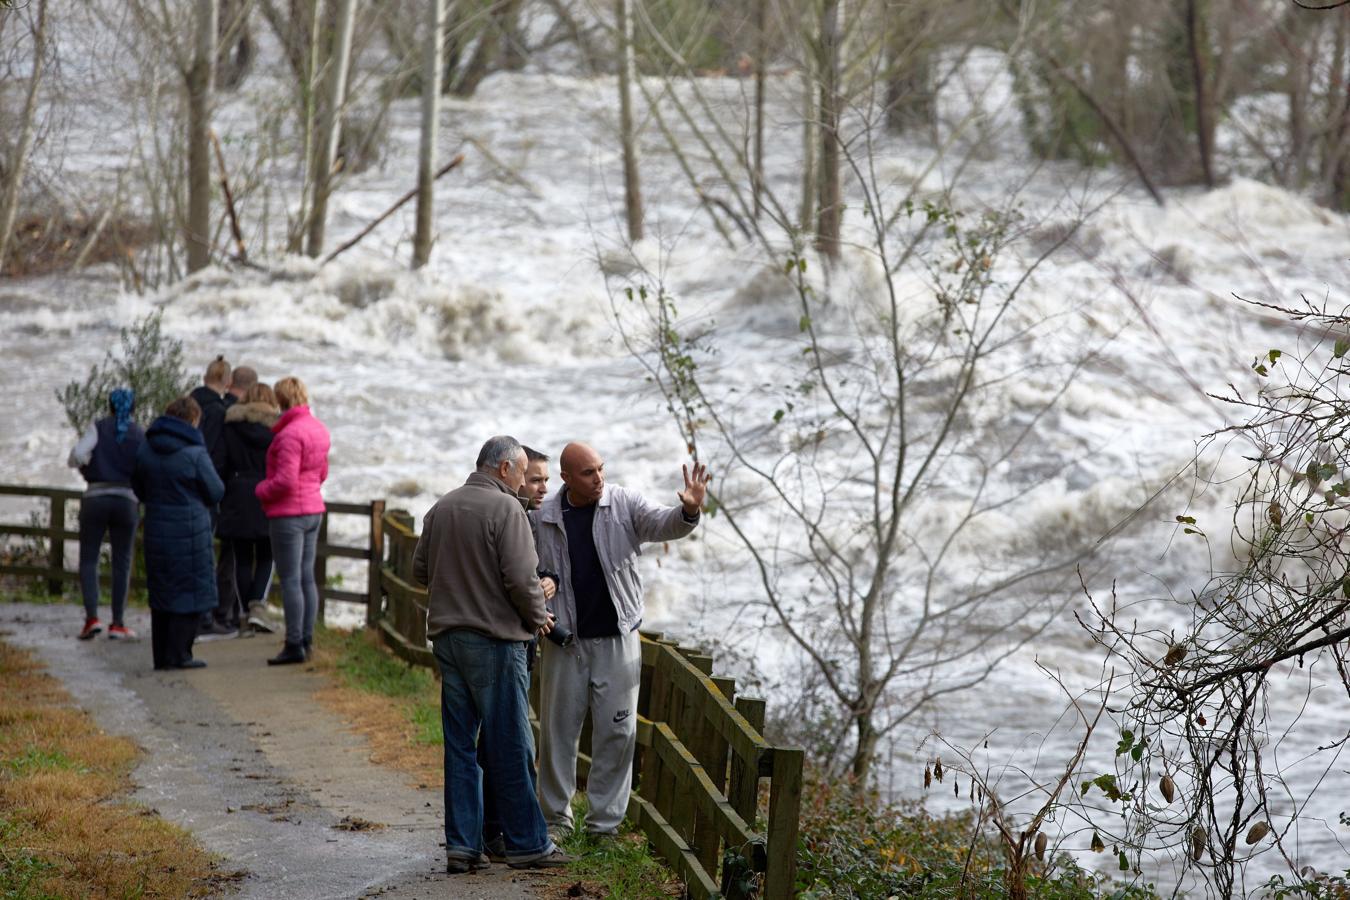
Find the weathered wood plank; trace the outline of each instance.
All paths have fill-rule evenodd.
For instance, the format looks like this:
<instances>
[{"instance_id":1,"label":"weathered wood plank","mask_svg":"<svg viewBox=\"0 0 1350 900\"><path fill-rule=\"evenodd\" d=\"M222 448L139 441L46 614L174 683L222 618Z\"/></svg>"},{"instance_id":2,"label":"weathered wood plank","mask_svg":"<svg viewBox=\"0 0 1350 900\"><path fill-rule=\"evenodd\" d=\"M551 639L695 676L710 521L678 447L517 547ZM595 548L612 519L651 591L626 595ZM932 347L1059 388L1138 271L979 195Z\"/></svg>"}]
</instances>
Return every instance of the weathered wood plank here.
<instances>
[{"instance_id":1,"label":"weathered wood plank","mask_svg":"<svg viewBox=\"0 0 1350 900\"><path fill-rule=\"evenodd\" d=\"M787 900L792 897L795 879L796 855L803 774L804 752L799 748L774 748L768 828L768 864L765 876L764 900Z\"/></svg>"}]
</instances>

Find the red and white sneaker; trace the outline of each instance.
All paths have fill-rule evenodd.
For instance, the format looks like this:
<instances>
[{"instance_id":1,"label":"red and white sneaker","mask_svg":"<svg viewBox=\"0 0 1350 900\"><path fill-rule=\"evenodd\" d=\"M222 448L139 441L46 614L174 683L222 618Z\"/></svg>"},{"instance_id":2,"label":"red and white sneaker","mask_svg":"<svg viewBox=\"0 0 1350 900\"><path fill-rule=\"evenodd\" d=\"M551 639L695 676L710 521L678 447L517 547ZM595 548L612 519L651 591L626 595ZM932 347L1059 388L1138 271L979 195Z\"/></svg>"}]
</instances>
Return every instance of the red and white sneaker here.
<instances>
[{"instance_id":1,"label":"red and white sneaker","mask_svg":"<svg viewBox=\"0 0 1350 900\"><path fill-rule=\"evenodd\" d=\"M138 636L135 631L121 624L112 624L108 630L108 638L111 640L122 640L133 641L138 640Z\"/></svg>"},{"instance_id":2,"label":"red and white sneaker","mask_svg":"<svg viewBox=\"0 0 1350 900\"><path fill-rule=\"evenodd\" d=\"M79 640L89 640L102 631L101 621L95 617L88 617L85 622L84 626L78 636Z\"/></svg>"}]
</instances>

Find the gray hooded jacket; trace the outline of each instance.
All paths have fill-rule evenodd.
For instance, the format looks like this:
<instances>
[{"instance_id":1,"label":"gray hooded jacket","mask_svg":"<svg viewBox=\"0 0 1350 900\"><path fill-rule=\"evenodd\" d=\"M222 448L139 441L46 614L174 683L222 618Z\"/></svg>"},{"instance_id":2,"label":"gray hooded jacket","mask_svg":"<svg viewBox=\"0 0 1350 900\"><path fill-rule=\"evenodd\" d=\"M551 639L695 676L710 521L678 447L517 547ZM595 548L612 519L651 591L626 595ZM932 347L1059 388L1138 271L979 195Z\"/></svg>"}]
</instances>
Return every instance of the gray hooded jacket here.
<instances>
[{"instance_id":1,"label":"gray hooded jacket","mask_svg":"<svg viewBox=\"0 0 1350 900\"><path fill-rule=\"evenodd\" d=\"M637 493L618 486L606 485L599 501L594 520L593 533L598 554L611 597L616 607L620 634L629 633L641 623L644 613L643 587L637 564L642 544L674 540L687 536L697 527L697 521L686 521L681 506L660 506L651 503ZM565 487L545 498L539 510L532 514L540 569L560 573L560 584L552 604L559 623L572 631L576 630L576 606L572 588L566 531L562 519L561 494Z\"/></svg>"}]
</instances>

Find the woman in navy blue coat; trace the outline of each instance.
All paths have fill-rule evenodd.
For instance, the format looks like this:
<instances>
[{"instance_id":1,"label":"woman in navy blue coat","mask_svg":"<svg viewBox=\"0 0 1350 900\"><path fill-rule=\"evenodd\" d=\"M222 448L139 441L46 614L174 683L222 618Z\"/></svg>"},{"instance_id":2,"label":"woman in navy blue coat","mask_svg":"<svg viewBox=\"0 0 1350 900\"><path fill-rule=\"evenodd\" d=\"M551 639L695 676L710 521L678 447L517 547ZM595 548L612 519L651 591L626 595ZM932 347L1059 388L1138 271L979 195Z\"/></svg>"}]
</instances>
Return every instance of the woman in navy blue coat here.
<instances>
[{"instance_id":1,"label":"woman in navy blue coat","mask_svg":"<svg viewBox=\"0 0 1350 900\"><path fill-rule=\"evenodd\" d=\"M163 414L152 423L137 454L133 480L134 491L145 506L143 543L152 626L152 649L155 669L204 668L205 662L193 658L191 648L200 614L217 606L217 595L210 509L219 502L225 490L197 427L202 409L188 396L171 401Z\"/></svg>"}]
</instances>

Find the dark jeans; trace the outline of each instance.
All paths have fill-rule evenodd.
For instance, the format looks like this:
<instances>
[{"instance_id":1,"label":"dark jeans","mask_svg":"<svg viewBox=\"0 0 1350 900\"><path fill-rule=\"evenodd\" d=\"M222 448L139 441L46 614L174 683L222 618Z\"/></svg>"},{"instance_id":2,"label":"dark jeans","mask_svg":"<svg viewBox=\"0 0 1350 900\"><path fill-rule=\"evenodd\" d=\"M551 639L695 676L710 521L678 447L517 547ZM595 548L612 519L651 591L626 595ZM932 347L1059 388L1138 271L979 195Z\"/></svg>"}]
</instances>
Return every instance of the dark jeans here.
<instances>
[{"instance_id":1,"label":"dark jeans","mask_svg":"<svg viewBox=\"0 0 1350 900\"><path fill-rule=\"evenodd\" d=\"M222 542L230 546L235 566L235 581L238 591L238 597L246 614L249 604L265 601L272 576L273 562L270 538L257 539L226 539Z\"/></svg>"},{"instance_id":2,"label":"dark jeans","mask_svg":"<svg viewBox=\"0 0 1350 900\"><path fill-rule=\"evenodd\" d=\"M437 635L433 640L434 652L442 678L441 710L444 741L446 844L447 858L471 861L483 850L485 805L492 811L503 836L508 861L525 861L542 855L553 849L537 802L533 741L529 724L524 642L500 641L469 630L455 629ZM484 765L480 768L479 743Z\"/></svg>"},{"instance_id":3,"label":"dark jeans","mask_svg":"<svg viewBox=\"0 0 1350 900\"><path fill-rule=\"evenodd\" d=\"M311 642L318 607L318 592L314 572L318 536L322 514L280 517L269 520L272 551L282 588L286 643L298 644Z\"/></svg>"},{"instance_id":4,"label":"dark jeans","mask_svg":"<svg viewBox=\"0 0 1350 900\"><path fill-rule=\"evenodd\" d=\"M139 512L137 502L127 497L111 495L82 498L79 513L79 570L82 595L87 617L97 618L99 601L98 563L101 546L105 533L110 535L112 574L111 596L112 610L112 624L122 625L131 574L134 541Z\"/></svg>"},{"instance_id":5,"label":"dark jeans","mask_svg":"<svg viewBox=\"0 0 1350 900\"><path fill-rule=\"evenodd\" d=\"M196 634L199 615L195 613L184 614L161 611L151 609L151 640L154 669L174 669L193 658L192 647Z\"/></svg>"},{"instance_id":6,"label":"dark jeans","mask_svg":"<svg viewBox=\"0 0 1350 900\"><path fill-rule=\"evenodd\" d=\"M217 623L230 628L238 628L240 621L240 593L236 578L236 565L233 545L228 541L221 539L216 566L216 577L218 597L218 606L205 618L213 618Z\"/></svg>"}]
</instances>

